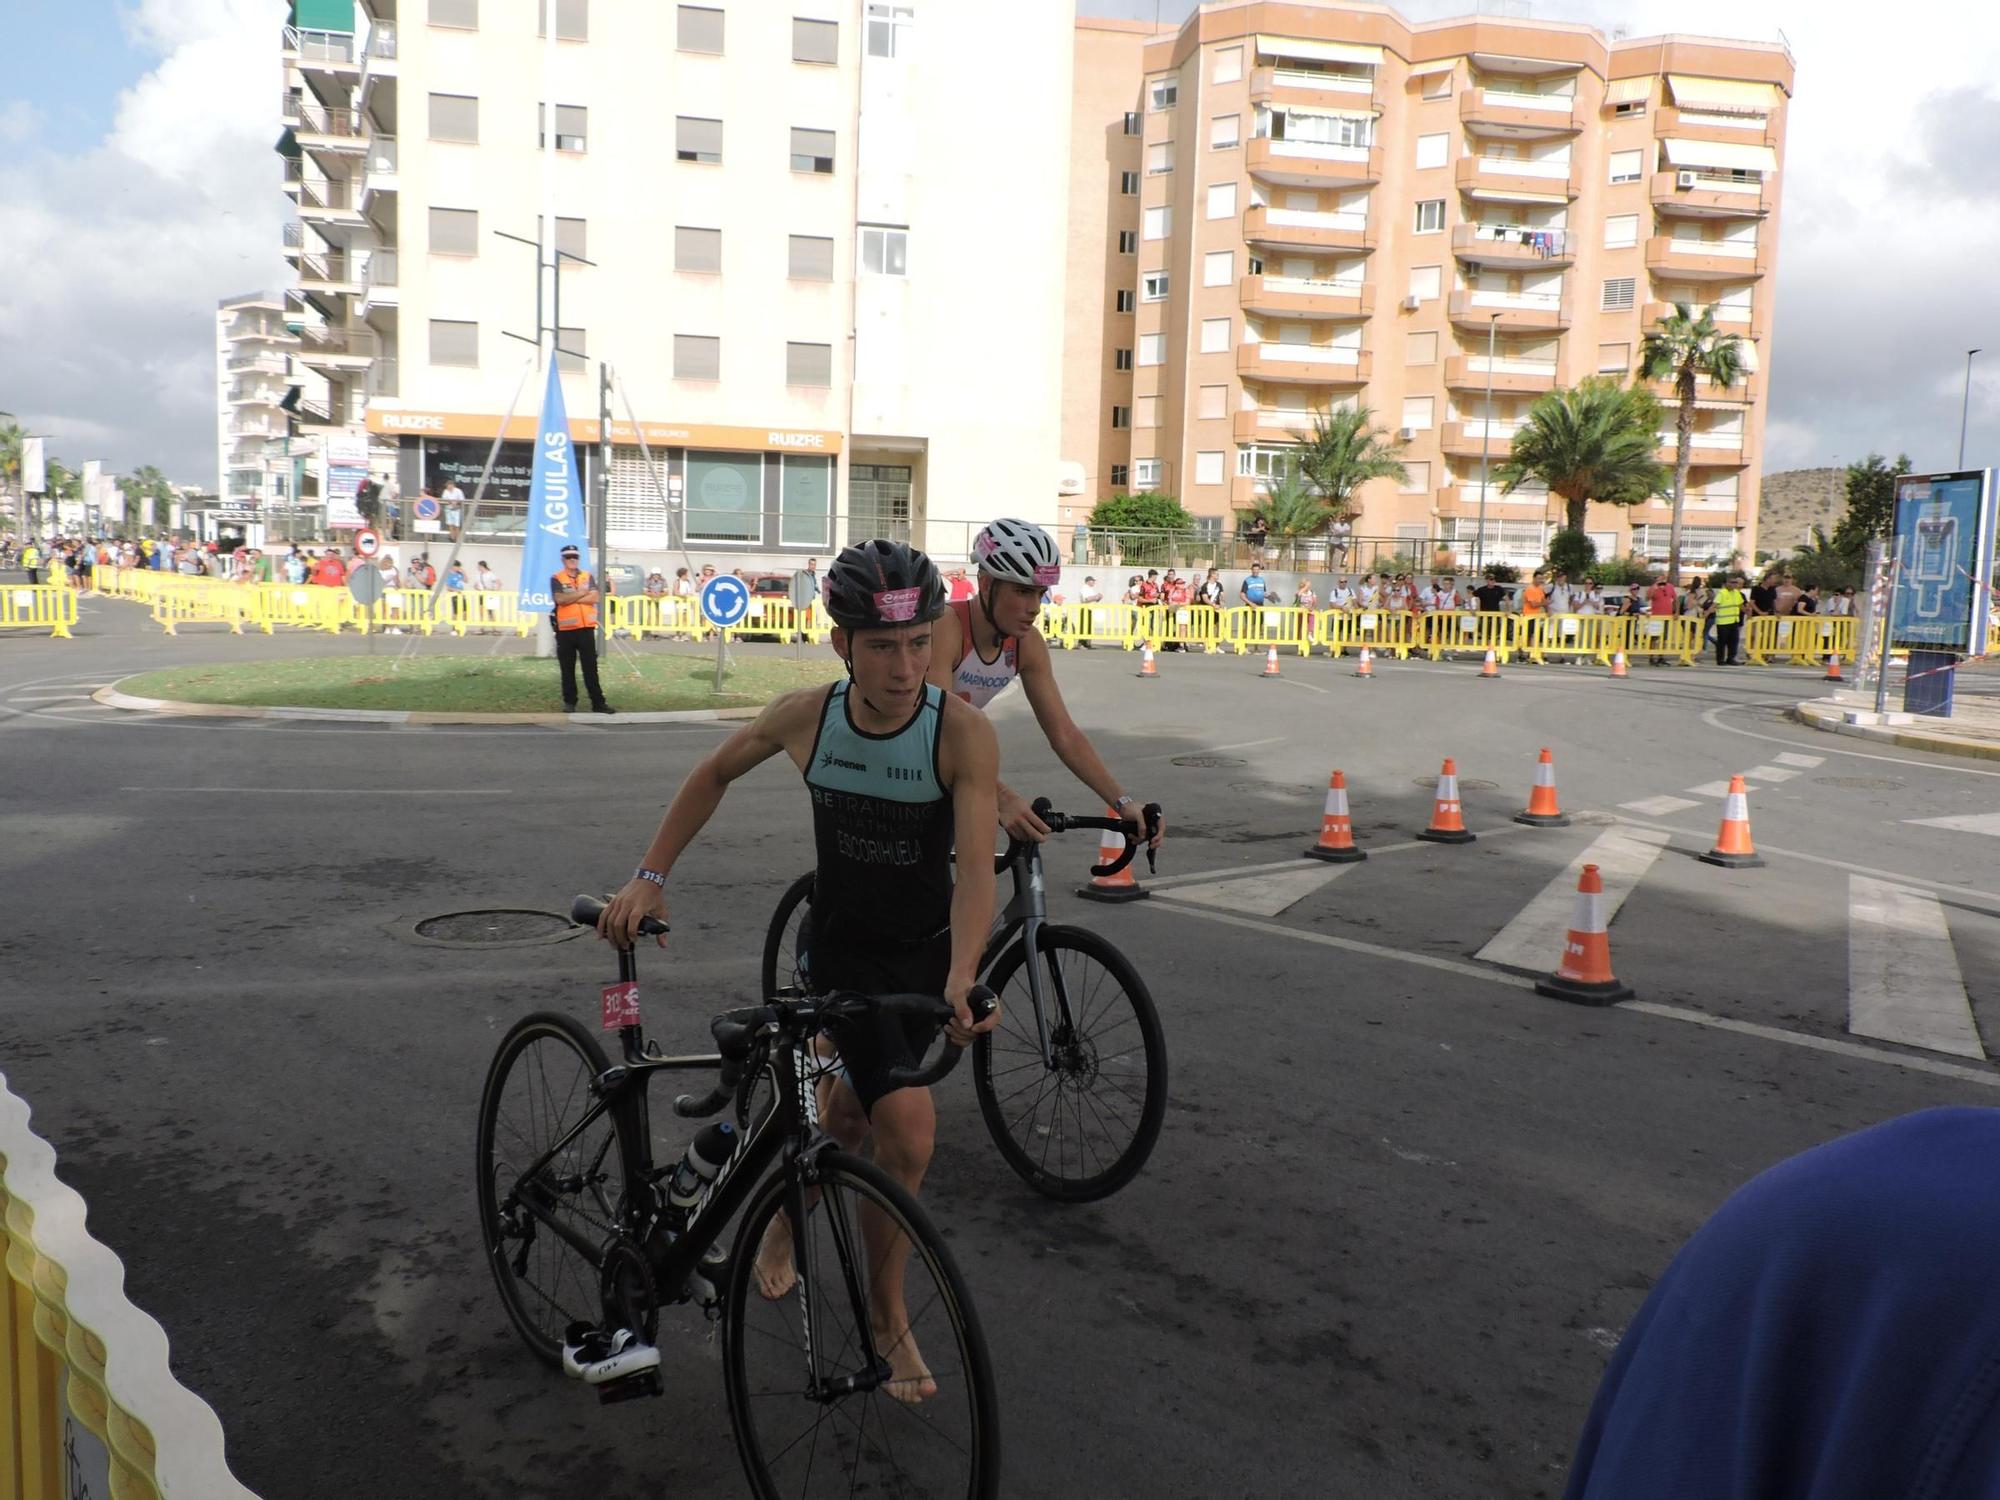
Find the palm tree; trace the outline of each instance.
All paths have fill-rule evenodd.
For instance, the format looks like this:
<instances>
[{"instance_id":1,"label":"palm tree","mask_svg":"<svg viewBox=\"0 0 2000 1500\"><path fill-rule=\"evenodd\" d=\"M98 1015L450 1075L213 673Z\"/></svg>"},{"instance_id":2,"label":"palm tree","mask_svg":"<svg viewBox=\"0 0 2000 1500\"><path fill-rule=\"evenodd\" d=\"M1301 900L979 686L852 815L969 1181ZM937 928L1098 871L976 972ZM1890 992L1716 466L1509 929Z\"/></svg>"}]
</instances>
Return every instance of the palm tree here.
<instances>
[{"instance_id":1,"label":"palm tree","mask_svg":"<svg viewBox=\"0 0 2000 1500\"><path fill-rule=\"evenodd\" d=\"M1658 444L1659 402L1642 387L1625 388L1609 377L1589 377L1577 385L1538 396L1513 440L1510 455L1492 470L1506 495L1531 479L1538 479L1565 503L1565 528L1581 534L1590 501L1628 506L1642 503L1660 490L1668 471L1654 456Z\"/></svg>"},{"instance_id":2,"label":"palm tree","mask_svg":"<svg viewBox=\"0 0 2000 1500\"><path fill-rule=\"evenodd\" d=\"M25 442L28 434L17 422L0 423L0 490L21 497L21 519L25 528L29 524L25 496L19 489Z\"/></svg>"},{"instance_id":3,"label":"palm tree","mask_svg":"<svg viewBox=\"0 0 2000 1500\"><path fill-rule=\"evenodd\" d=\"M171 484L161 470L150 464L141 466L119 482L129 499L149 496L152 525L163 530L171 526L171 508L174 496ZM138 520L135 507L134 522Z\"/></svg>"},{"instance_id":4,"label":"palm tree","mask_svg":"<svg viewBox=\"0 0 2000 1500\"><path fill-rule=\"evenodd\" d=\"M1333 515L1324 497L1290 465L1274 475L1251 508L1252 516L1264 522L1273 541L1287 542L1317 532Z\"/></svg>"},{"instance_id":5,"label":"palm tree","mask_svg":"<svg viewBox=\"0 0 2000 1500\"><path fill-rule=\"evenodd\" d=\"M1707 375L1713 385L1721 389L1734 385L1744 371L1743 343L1738 335L1718 330L1708 308L1695 317L1688 302L1677 302L1673 313L1662 318L1655 329L1644 334L1639 360L1640 377L1649 380L1672 380L1675 390L1677 447L1673 472L1671 545L1668 578L1677 587L1680 581L1680 555L1686 480L1690 462L1698 375Z\"/></svg>"},{"instance_id":6,"label":"palm tree","mask_svg":"<svg viewBox=\"0 0 2000 1500\"><path fill-rule=\"evenodd\" d=\"M1401 460L1402 446L1388 439L1386 431L1372 427L1372 411L1355 405L1324 413L1314 412L1311 434L1301 443L1295 460L1298 473L1326 504L1325 521L1350 520L1357 509L1353 496L1363 483L1378 478L1407 479L1407 471Z\"/></svg>"}]
</instances>

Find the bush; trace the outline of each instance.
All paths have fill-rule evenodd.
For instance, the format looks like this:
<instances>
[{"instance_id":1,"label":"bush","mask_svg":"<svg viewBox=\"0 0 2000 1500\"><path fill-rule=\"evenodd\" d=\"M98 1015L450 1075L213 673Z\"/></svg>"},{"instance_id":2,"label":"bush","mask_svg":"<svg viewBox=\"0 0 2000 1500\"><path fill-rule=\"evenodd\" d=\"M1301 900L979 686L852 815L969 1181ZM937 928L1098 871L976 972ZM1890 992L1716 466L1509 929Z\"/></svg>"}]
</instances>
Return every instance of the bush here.
<instances>
[{"instance_id":1,"label":"bush","mask_svg":"<svg viewBox=\"0 0 2000 1500\"><path fill-rule=\"evenodd\" d=\"M1091 528L1175 531L1193 531L1197 529L1196 518L1184 509L1176 497L1156 492L1146 491L1100 500L1093 509L1087 523Z\"/></svg>"},{"instance_id":2,"label":"bush","mask_svg":"<svg viewBox=\"0 0 2000 1500\"><path fill-rule=\"evenodd\" d=\"M1593 573L1599 582L1606 585L1625 585L1651 583L1658 573L1648 559L1633 554L1623 558L1605 559L1594 566Z\"/></svg>"},{"instance_id":3,"label":"bush","mask_svg":"<svg viewBox=\"0 0 2000 1500\"><path fill-rule=\"evenodd\" d=\"M1589 571L1594 567L1597 557L1595 546L1584 532L1564 529L1558 532L1551 542L1544 568L1552 574L1559 572L1574 578Z\"/></svg>"},{"instance_id":4,"label":"bush","mask_svg":"<svg viewBox=\"0 0 2000 1500\"><path fill-rule=\"evenodd\" d=\"M1485 564L1482 575L1489 581L1506 584L1518 583L1521 576L1519 567L1503 562Z\"/></svg>"}]
</instances>

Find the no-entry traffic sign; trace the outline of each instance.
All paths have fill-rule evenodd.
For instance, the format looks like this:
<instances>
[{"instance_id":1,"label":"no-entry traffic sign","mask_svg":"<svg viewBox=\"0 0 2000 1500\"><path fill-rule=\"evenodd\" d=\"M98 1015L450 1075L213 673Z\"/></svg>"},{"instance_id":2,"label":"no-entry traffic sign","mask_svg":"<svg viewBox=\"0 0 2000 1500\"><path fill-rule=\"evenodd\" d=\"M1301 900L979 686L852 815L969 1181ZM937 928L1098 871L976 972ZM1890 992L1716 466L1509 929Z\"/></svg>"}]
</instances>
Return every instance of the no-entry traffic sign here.
<instances>
[{"instance_id":1,"label":"no-entry traffic sign","mask_svg":"<svg viewBox=\"0 0 2000 1500\"><path fill-rule=\"evenodd\" d=\"M353 545L355 552L363 558L373 558L378 555L381 547L381 539L377 532L367 529L361 529L355 534Z\"/></svg>"}]
</instances>

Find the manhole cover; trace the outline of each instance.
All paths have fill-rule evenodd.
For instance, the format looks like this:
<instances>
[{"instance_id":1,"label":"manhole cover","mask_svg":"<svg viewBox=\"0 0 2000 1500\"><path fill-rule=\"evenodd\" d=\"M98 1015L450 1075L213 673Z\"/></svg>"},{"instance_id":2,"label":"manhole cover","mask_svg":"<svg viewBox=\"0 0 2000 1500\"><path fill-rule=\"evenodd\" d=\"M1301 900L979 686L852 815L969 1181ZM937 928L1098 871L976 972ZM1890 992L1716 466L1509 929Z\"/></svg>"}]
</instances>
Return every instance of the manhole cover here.
<instances>
[{"instance_id":1,"label":"manhole cover","mask_svg":"<svg viewBox=\"0 0 2000 1500\"><path fill-rule=\"evenodd\" d=\"M579 930L562 914L529 909L486 909L445 914L416 921L413 930L416 936L429 942L458 947L526 945L556 941L575 935Z\"/></svg>"},{"instance_id":2,"label":"manhole cover","mask_svg":"<svg viewBox=\"0 0 2000 1500\"><path fill-rule=\"evenodd\" d=\"M1241 768L1248 764L1245 759L1226 755L1189 755L1173 758L1171 764L1181 767L1205 769L1232 768Z\"/></svg>"},{"instance_id":3,"label":"manhole cover","mask_svg":"<svg viewBox=\"0 0 2000 1500\"><path fill-rule=\"evenodd\" d=\"M1460 792L1471 790L1497 790L1497 783L1485 780L1467 778L1462 776L1457 779ZM1435 775L1413 778L1412 784L1423 788L1435 788L1438 779Z\"/></svg>"},{"instance_id":4,"label":"manhole cover","mask_svg":"<svg viewBox=\"0 0 2000 1500\"><path fill-rule=\"evenodd\" d=\"M1898 790L1904 788L1906 782L1894 778L1859 776L1830 776L1814 778L1815 784L1834 786L1845 789L1866 790Z\"/></svg>"}]
</instances>

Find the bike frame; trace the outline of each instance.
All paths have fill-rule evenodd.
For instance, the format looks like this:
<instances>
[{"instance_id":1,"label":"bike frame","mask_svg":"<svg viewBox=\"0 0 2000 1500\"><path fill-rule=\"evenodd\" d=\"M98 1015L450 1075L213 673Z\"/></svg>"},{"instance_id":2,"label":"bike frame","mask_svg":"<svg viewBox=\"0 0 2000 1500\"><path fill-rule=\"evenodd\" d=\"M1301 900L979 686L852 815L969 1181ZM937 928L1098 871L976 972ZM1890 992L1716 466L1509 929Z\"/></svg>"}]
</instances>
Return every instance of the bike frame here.
<instances>
[{"instance_id":1,"label":"bike frame","mask_svg":"<svg viewBox=\"0 0 2000 1500\"><path fill-rule=\"evenodd\" d=\"M1013 875L1014 893L995 921L978 972L983 984L1017 938L1027 944L1025 965L1038 1042L1045 1067L1055 1068L1047 1014L1048 997L1039 963L1039 933L1048 922L1045 883L1039 843L1024 842L1016 852L997 857L996 863ZM1050 973L1060 1023L1075 1024L1065 983L1058 968Z\"/></svg>"}]
</instances>

